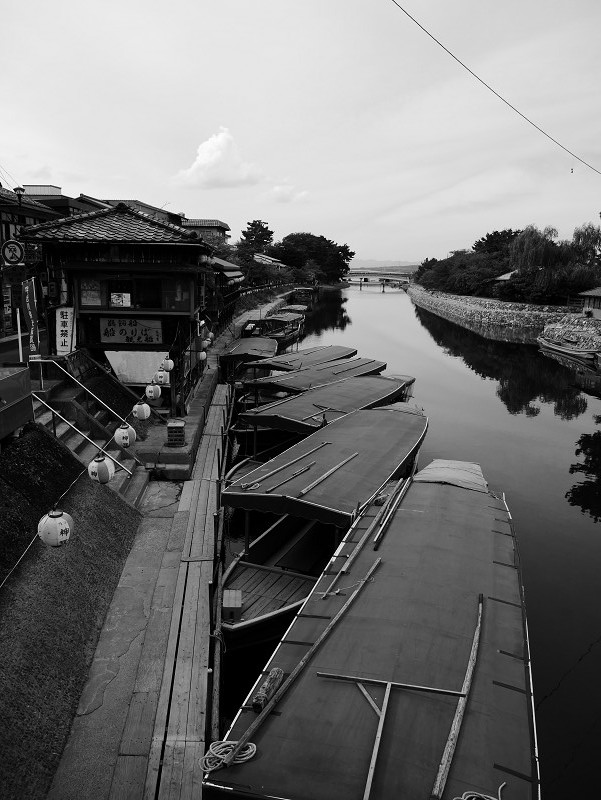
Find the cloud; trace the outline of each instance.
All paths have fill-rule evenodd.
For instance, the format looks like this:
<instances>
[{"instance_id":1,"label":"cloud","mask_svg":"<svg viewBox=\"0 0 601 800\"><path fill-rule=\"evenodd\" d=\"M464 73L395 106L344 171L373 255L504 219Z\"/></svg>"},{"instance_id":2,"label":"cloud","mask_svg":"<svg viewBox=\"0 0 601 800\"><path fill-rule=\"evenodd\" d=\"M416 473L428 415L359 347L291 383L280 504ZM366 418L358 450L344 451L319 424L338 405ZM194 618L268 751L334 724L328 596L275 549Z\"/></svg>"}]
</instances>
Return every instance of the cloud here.
<instances>
[{"instance_id":1,"label":"cloud","mask_svg":"<svg viewBox=\"0 0 601 800\"><path fill-rule=\"evenodd\" d=\"M244 161L228 128L220 127L219 132L213 135L199 145L194 163L189 168L179 171L175 177L175 181L181 185L205 188L227 188L259 184L264 178L262 170L255 164Z\"/></svg>"},{"instance_id":2,"label":"cloud","mask_svg":"<svg viewBox=\"0 0 601 800\"><path fill-rule=\"evenodd\" d=\"M274 201L280 203L289 203L296 202L305 198L308 194L308 192L304 190L298 192L295 186L291 184L283 183L272 187L267 194L268 197Z\"/></svg>"}]
</instances>

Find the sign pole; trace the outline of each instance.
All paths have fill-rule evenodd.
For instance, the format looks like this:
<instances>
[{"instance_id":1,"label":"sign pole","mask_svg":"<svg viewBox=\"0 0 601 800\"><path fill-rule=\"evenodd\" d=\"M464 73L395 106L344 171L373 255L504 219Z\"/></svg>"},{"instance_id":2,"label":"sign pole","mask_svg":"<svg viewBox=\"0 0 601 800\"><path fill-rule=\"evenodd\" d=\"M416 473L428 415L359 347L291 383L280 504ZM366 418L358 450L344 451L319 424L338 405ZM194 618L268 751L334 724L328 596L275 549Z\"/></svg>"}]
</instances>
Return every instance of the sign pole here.
<instances>
[{"instance_id":1,"label":"sign pole","mask_svg":"<svg viewBox=\"0 0 601 800\"><path fill-rule=\"evenodd\" d=\"M20 310L18 306L16 310L17 318L18 345L19 353L19 362L23 362L23 350L21 334L22 335L21 329Z\"/></svg>"}]
</instances>

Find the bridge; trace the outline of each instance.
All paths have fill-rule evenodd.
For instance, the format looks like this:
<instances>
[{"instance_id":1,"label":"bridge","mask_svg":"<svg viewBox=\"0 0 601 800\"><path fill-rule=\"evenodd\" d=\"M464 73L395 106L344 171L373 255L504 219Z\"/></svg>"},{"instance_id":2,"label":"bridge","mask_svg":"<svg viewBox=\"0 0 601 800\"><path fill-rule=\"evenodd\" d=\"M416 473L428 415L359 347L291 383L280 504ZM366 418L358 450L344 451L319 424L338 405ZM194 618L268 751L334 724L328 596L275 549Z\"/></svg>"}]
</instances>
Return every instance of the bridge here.
<instances>
[{"instance_id":1,"label":"bridge","mask_svg":"<svg viewBox=\"0 0 601 800\"><path fill-rule=\"evenodd\" d=\"M347 275L347 280L352 283L360 283L364 282L371 283L407 283L411 280L413 273L404 272L399 268L392 267L390 270L371 270L367 269L361 270L351 270Z\"/></svg>"}]
</instances>

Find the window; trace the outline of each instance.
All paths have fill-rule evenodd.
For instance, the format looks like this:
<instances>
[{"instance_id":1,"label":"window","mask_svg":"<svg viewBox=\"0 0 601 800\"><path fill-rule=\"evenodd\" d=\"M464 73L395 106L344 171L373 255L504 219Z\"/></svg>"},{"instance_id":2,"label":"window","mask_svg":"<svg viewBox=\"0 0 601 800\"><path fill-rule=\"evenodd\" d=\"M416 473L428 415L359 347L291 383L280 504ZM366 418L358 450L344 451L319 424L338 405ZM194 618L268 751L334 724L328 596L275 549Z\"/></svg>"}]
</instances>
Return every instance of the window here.
<instances>
[{"instance_id":1,"label":"window","mask_svg":"<svg viewBox=\"0 0 601 800\"><path fill-rule=\"evenodd\" d=\"M132 306L132 294L133 282L130 280L108 280L108 291L109 307L121 308L119 307L128 308Z\"/></svg>"}]
</instances>

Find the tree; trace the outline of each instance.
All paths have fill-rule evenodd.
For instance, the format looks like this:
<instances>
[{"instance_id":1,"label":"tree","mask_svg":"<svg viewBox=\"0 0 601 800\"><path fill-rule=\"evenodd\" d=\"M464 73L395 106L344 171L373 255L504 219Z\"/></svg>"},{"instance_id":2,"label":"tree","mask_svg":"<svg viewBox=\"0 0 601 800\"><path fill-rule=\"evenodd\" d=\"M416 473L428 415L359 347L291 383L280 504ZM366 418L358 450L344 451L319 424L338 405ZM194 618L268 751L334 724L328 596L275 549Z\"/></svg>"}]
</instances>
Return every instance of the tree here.
<instances>
[{"instance_id":1,"label":"tree","mask_svg":"<svg viewBox=\"0 0 601 800\"><path fill-rule=\"evenodd\" d=\"M254 220L247 223L247 229L241 233L241 238L236 244L236 252L242 263L249 268L253 265L254 259L254 255L258 253L265 253L273 241L273 231L270 230L267 223L261 220Z\"/></svg>"},{"instance_id":2,"label":"tree","mask_svg":"<svg viewBox=\"0 0 601 800\"><path fill-rule=\"evenodd\" d=\"M349 264L355 254L346 244L340 245L324 237L305 232L289 234L270 248L269 254L279 259L296 270L302 270L309 269L323 279L334 283L342 280L349 270Z\"/></svg>"},{"instance_id":3,"label":"tree","mask_svg":"<svg viewBox=\"0 0 601 800\"><path fill-rule=\"evenodd\" d=\"M601 227L590 223L585 223L582 226L575 228L572 242L576 258L581 264L589 266L601 266L600 262L601 258Z\"/></svg>"},{"instance_id":4,"label":"tree","mask_svg":"<svg viewBox=\"0 0 601 800\"><path fill-rule=\"evenodd\" d=\"M477 253L485 253L492 254L499 253L504 254L508 253L511 242L522 232L518 230L514 231L511 229L505 229L501 231L496 230L491 233L488 233L483 237L476 241L472 247L472 250Z\"/></svg>"}]
</instances>

